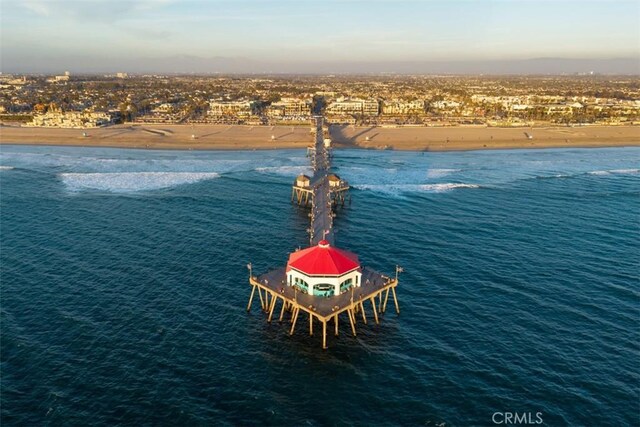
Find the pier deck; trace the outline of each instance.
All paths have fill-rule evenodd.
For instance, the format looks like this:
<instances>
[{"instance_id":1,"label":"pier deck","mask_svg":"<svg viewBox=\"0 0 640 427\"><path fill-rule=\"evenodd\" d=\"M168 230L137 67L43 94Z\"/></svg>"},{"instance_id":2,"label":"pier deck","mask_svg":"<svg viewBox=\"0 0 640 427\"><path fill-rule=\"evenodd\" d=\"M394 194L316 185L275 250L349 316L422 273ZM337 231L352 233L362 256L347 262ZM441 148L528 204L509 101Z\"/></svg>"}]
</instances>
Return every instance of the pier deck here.
<instances>
[{"instance_id":1,"label":"pier deck","mask_svg":"<svg viewBox=\"0 0 640 427\"><path fill-rule=\"evenodd\" d=\"M321 240L327 240L332 246L334 243L332 202L330 195L330 185L328 177L328 173L330 168L330 158L329 149L324 145L323 122L322 117L316 117L315 149L313 154L312 163L314 174L311 180L311 186L313 191L311 218L310 246L316 245Z\"/></svg>"},{"instance_id":2,"label":"pier deck","mask_svg":"<svg viewBox=\"0 0 640 427\"><path fill-rule=\"evenodd\" d=\"M375 297L379 297L384 291L388 291L398 285L396 280L381 274L367 267L362 269L362 286L354 288L349 292L329 297L320 298L296 291L294 287L286 286L286 278L285 267L280 267L256 277L251 277L251 282L266 292L272 293L286 302L295 303L301 306L304 311L311 312L322 321L327 321L335 315L341 313L355 305ZM377 310L383 311L386 305L384 301Z\"/></svg>"},{"instance_id":3,"label":"pier deck","mask_svg":"<svg viewBox=\"0 0 640 427\"><path fill-rule=\"evenodd\" d=\"M398 278L392 279L364 266L362 273L363 285L348 292L336 296L319 298L296 291L295 287L287 286L285 268L281 267L261 275L257 277L250 275L250 282L252 290L247 309L250 309L257 288L262 310L268 314L268 322L271 322L278 302L282 302L278 321L282 322L286 313L290 313L291 328L289 334L293 334L301 311L306 312L309 320L309 334L313 336L314 318L322 324L322 348L327 350L327 324L333 320L335 337L339 335L339 321L340 315L346 314L354 337L356 334L357 316L361 315L363 323L367 325L367 318L365 310L365 303L369 301L375 323L379 324L380 314L385 313L390 294L392 295L397 313L400 313L395 289L398 284Z\"/></svg>"}]
</instances>

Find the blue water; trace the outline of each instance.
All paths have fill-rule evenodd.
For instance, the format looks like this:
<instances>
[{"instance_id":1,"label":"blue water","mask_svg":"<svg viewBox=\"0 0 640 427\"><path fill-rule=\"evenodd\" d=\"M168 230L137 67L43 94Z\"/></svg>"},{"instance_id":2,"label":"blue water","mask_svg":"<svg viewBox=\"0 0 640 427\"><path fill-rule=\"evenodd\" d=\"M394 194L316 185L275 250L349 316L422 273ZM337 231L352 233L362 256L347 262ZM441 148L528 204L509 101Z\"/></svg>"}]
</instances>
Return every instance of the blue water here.
<instances>
[{"instance_id":1,"label":"blue water","mask_svg":"<svg viewBox=\"0 0 640 427\"><path fill-rule=\"evenodd\" d=\"M352 204L338 213L336 239L339 246L357 252L364 263L392 275L396 262L405 268L398 291L402 313L386 312L380 326L358 324L358 337L351 336L343 320L340 337L329 336L329 350L322 351L319 336L308 337L304 320L291 338L286 324L268 324L256 304L251 314L244 311L249 296L246 263L252 261L256 273L284 263L290 250L306 244L307 212L288 203L293 176L309 169L302 151L228 152L176 152L2 145L0 149L1 383L2 425L420 425L491 425L494 412L540 413L545 425L640 425L640 280L640 148L497 151L453 153L412 153L345 150L336 152L336 171L354 185Z\"/></svg>"}]
</instances>

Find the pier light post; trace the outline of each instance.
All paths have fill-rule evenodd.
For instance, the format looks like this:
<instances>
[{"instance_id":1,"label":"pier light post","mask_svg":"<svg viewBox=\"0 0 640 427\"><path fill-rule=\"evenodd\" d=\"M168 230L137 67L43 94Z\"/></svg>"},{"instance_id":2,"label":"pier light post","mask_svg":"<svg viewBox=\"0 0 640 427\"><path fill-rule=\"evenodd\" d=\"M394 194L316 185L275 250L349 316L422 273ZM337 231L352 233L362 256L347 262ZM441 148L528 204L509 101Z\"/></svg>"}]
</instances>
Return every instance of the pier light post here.
<instances>
[{"instance_id":1,"label":"pier light post","mask_svg":"<svg viewBox=\"0 0 640 427\"><path fill-rule=\"evenodd\" d=\"M404 269L398 265L396 265L396 271L395 278L396 282L398 281L398 277L399 273L405 272L404 271Z\"/></svg>"}]
</instances>

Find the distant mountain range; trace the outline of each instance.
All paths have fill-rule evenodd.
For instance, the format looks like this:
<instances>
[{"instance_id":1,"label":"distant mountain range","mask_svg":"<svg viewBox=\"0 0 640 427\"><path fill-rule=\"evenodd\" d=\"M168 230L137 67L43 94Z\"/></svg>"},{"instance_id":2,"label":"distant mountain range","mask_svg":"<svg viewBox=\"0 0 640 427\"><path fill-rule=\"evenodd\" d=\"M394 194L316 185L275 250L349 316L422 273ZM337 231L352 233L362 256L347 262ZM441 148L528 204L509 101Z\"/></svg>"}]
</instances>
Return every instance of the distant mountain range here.
<instances>
[{"instance_id":1,"label":"distant mountain range","mask_svg":"<svg viewBox=\"0 0 640 427\"><path fill-rule=\"evenodd\" d=\"M1 65L3 73L59 73L69 69L73 74L82 73L109 73L119 71L131 73L190 74L227 73L248 74L282 73L291 74L363 74L367 73L432 74L569 74L582 73L615 74L640 74L640 58L588 59L548 58L540 58L521 60L498 60L432 61L374 61L366 62L344 61L311 62L297 61L263 61L244 58L214 57L208 58L184 55L157 58L118 58L77 56L73 57L56 57L46 58L41 56L22 58L18 61L5 57Z\"/></svg>"}]
</instances>

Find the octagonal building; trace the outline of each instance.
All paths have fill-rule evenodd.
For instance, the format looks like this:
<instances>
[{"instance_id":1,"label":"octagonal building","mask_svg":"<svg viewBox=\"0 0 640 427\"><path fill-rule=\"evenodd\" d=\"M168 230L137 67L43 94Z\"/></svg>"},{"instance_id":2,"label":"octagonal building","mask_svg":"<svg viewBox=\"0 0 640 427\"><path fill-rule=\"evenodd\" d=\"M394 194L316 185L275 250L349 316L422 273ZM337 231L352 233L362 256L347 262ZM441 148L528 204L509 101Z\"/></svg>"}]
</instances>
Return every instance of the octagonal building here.
<instances>
[{"instance_id":1,"label":"octagonal building","mask_svg":"<svg viewBox=\"0 0 640 427\"><path fill-rule=\"evenodd\" d=\"M353 253L333 247L325 240L321 240L318 245L291 253L286 267L287 285L298 288L301 292L316 296L328 297L341 294L348 291L353 287L361 287L362 270L357 255Z\"/></svg>"}]
</instances>

